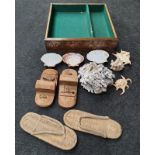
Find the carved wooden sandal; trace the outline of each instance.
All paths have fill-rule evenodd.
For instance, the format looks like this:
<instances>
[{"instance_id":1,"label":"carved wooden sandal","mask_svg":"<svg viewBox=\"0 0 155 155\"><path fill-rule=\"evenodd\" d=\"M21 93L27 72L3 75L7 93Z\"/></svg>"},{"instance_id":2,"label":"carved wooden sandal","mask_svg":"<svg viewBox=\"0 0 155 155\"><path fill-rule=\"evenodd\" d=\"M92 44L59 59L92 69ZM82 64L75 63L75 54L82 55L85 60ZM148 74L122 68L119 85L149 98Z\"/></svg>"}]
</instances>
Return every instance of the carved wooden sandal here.
<instances>
[{"instance_id":1,"label":"carved wooden sandal","mask_svg":"<svg viewBox=\"0 0 155 155\"><path fill-rule=\"evenodd\" d=\"M45 69L42 74L40 80L37 80L35 86L36 92L35 101L38 106L42 107L46 107L50 106L53 102L55 94L56 86L57 86L58 72L56 70L52 69Z\"/></svg>"},{"instance_id":2,"label":"carved wooden sandal","mask_svg":"<svg viewBox=\"0 0 155 155\"><path fill-rule=\"evenodd\" d=\"M75 106L77 97L77 91L78 79L77 72L75 70L71 69L65 69L60 76L59 81L60 82L59 85L59 92L58 101L60 106L64 108L70 108L74 106Z\"/></svg>"},{"instance_id":3,"label":"carved wooden sandal","mask_svg":"<svg viewBox=\"0 0 155 155\"><path fill-rule=\"evenodd\" d=\"M92 135L100 136L104 138L116 139L120 137L122 133L122 129L120 124L117 122L113 120L107 116L100 116L92 114L78 110L69 110L69 111L65 113L64 118L64 123L68 126L73 129L87 133L94 134Z\"/></svg>"},{"instance_id":4,"label":"carved wooden sandal","mask_svg":"<svg viewBox=\"0 0 155 155\"><path fill-rule=\"evenodd\" d=\"M75 147L75 146L77 142L77 137L75 132L71 129L65 126L55 119L49 117L44 115L40 115L32 112L29 112L23 116L20 122L20 125L23 130L28 133L37 138L54 146L63 150L70 150Z\"/></svg>"}]
</instances>

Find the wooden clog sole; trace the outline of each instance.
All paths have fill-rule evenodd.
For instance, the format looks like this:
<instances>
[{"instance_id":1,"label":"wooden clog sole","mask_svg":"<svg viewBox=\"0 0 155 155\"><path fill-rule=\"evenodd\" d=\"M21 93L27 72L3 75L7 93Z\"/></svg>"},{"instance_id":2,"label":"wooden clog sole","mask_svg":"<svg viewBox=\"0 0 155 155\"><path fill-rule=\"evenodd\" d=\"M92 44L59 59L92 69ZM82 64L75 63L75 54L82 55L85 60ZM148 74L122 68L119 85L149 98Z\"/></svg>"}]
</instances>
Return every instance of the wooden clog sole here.
<instances>
[{"instance_id":1,"label":"wooden clog sole","mask_svg":"<svg viewBox=\"0 0 155 155\"><path fill-rule=\"evenodd\" d=\"M35 101L38 106L42 107L46 107L50 106L53 102L55 95L56 85L57 87L58 72L56 70L52 69L45 69L42 74L40 80L37 80L35 87L36 88L36 92Z\"/></svg>"},{"instance_id":2,"label":"wooden clog sole","mask_svg":"<svg viewBox=\"0 0 155 155\"><path fill-rule=\"evenodd\" d=\"M59 81L59 90L58 101L60 106L64 108L71 108L75 106L77 98L77 91L78 81L77 72L75 70L71 69L68 69L64 70L60 76Z\"/></svg>"}]
</instances>

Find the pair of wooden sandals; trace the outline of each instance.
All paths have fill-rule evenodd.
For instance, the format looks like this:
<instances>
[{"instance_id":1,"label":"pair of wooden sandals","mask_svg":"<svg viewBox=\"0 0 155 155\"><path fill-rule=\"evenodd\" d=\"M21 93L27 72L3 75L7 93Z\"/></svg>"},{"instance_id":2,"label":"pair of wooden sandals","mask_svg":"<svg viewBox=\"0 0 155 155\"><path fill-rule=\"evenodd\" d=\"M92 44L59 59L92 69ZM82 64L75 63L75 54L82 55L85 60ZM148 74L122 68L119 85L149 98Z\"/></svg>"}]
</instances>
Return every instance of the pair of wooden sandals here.
<instances>
[{"instance_id":1,"label":"pair of wooden sandals","mask_svg":"<svg viewBox=\"0 0 155 155\"><path fill-rule=\"evenodd\" d=\"M53 102L55 95L57 85L58 81L58 73L56 70L52 69L45 69L41 75L41 76L40 80L37 80L35 86L36 92L35 101L38 106L42 107L46 107L50 106ZM61 74L59 80L59 90L58 101L60 106L64 108L70 108L74 106L75 106L77 97L77 96L78 76L76 71L72 69L65 69Z\"/></svg>"},{"instance_id":2,"label":"pair of wooden sandals","mask_svg":"<svg viewBox=\"0 0 155 155\"><path fill-rule=\"evenodd\" d=\"M54 146L63 150L70 150L76 146L77 142L77 136L75 132L72 129L80 131L98 136L105 138L116 139L120 137L122 133L122 129L120 124L107 116L100 116L88 113L83 111L77 110L70 110L64 114L64 118L63 118L65 125L62 124L62 123L55 119L44 115L41 115L31 112L28 113L23 116L20 122L20 125L22 129L33 136L50 144Z\"/></svg>"}]
</instances>

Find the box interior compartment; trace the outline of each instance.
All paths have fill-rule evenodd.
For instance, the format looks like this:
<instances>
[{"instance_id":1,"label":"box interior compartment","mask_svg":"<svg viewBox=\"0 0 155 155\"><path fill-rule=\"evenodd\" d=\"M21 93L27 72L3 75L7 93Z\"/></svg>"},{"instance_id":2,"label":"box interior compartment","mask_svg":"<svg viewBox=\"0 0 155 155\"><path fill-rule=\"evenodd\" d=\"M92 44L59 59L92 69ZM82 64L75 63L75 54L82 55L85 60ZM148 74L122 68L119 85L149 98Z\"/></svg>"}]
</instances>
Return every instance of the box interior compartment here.
<instances>
[{"instance_id":1,"label":"box interior compartment","mask_svg":"<svg viewBox=\"0 0 155 155\"><path fill-rule=\"evenodd\" d=\"M48 38L114 38L115 36L107 13L104 5L62 5L52 4L52 9L50 23L49 22Z\"/></svg>"}]
</instances>

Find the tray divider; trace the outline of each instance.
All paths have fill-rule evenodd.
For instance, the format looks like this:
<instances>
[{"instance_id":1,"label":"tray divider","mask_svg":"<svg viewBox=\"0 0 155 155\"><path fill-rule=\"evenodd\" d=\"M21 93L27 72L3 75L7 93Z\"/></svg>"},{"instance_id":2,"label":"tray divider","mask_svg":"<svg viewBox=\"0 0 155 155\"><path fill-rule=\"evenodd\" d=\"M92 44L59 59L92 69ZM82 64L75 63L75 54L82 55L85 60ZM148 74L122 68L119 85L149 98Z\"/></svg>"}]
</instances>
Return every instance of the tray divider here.
<instances>
[{"instance_id":1,"label":"tray divider","mask_svg":"<svg viewBox=\"0 0 155 155\"><path fill-rule=\"evenodd\" d=\"M90 13L89 5L86 5L86 9L87 19L89 25L90 31L90 37L94 37L94 32L91 20Z\"/></svg>"}]
</instances>

